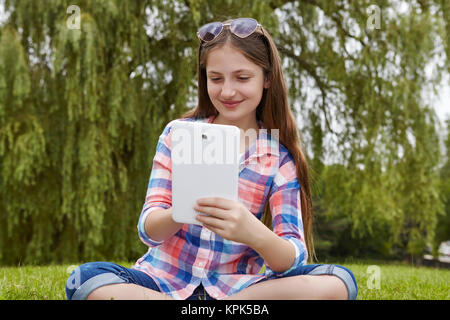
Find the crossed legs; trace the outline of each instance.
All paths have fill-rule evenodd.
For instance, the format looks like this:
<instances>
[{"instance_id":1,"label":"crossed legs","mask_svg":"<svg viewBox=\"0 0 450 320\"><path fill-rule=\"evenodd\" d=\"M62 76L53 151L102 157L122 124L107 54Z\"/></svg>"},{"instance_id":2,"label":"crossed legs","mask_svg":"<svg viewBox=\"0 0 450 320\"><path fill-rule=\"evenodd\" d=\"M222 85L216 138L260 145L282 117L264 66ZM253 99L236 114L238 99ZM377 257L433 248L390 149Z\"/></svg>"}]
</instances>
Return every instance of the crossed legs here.
<instances>
[{"instance_id":1,"label":"crossed legs","mask_svg":"<svg viewBox=\"0 0 450 320\"><path fill-rule=\"evenodd\" d=\"M224 300L305 300L303 299L311 300L348 299L348 294L347 289L343 281L337 277L332 275L301 275L269 280L252 285L229 297ZM167 295L135 284L124 283L122 284L114 284L96 288L86 299L108 299L150 300L174 300Z\"/></svg>"}]
</instances>

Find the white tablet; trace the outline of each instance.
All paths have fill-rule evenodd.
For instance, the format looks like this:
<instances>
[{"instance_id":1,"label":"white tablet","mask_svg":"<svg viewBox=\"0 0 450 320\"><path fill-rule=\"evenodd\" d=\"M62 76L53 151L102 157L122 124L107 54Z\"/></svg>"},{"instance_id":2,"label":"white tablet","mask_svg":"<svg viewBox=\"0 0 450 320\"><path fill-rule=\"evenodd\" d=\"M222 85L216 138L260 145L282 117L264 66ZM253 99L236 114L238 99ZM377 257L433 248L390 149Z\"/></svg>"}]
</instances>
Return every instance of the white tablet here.
<instances>
[{"instance_id":1,"label":"white tablet","mask_svg":"<svg viewBox=\"0 0 450 320\"><path fill-rule=\"evenodd\" d=\"M238 127L230 125L223 125L200 122L178 120L173 123L171 138L172 182L172 214L175 222L202 225L195 217L199 213L193 209L197 199L207 197L220 197L232 200L238 201L238 190L240 138L240 131Z\"/></svg>"}]
</instances>

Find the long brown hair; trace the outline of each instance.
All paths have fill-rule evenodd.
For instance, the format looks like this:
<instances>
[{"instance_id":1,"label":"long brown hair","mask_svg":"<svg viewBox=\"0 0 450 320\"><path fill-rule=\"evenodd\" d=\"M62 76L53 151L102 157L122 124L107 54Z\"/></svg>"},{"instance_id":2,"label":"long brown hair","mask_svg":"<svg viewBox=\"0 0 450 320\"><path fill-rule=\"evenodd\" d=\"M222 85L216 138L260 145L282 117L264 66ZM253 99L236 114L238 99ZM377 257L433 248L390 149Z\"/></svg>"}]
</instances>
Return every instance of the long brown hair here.
<instances>
[{"instance_id":1,"label":"long brown hair","mask_svg":"<svg viewBox=\"0 0 450 320\"><path fill-rule=\"evenodd\" d=\"M261 26L252 34L244 39L239 38L230 32L228 26L225 26L220 35L212 41L200 43L198 51L198 104L196 108L185 113L181 118L202 118L219 114L210 100L207 89L206 61L209 51L229 43L235 48L241 51L243 55L263 69L264 76L270 81L270 87L264 89L262 98L256 110L256 118L262 121L266 129L279 129L279 140L290 152L295 162L298 180L300 184L301 209L304 231L304 235L310 262L314 261L315 255L312 232L313 216L312 198L310 188L307 160L300 146L300 141L295 120L292 112L289 107L286 87L282 71L279 53L273 40L266 30ZM269 205L269 200L267 197L262 218L263 223L272 230L272 218ZM224 22L231 22L232 19Z\"/></svg>"}]
</instances>

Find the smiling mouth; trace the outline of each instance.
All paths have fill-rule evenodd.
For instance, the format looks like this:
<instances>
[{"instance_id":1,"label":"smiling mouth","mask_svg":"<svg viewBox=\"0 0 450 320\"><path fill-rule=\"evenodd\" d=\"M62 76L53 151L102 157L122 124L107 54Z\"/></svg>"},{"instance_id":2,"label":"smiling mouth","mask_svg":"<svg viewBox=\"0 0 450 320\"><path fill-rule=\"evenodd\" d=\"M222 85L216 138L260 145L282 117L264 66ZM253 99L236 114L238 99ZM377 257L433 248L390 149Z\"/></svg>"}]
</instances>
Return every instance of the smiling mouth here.
<instances>
[{"instance_id":1,"label":"smiling mouth","mask_svg":"<svg viewBox=\"0 0 450 320\"><path fill-rule=\"evenodd\" d=\"M231 101L227 102L225 101L221 101L221 103L225 106L230 108L231 107L235 107L240 104L243 100L241 101Z\"/></svg>"}]
</instances>

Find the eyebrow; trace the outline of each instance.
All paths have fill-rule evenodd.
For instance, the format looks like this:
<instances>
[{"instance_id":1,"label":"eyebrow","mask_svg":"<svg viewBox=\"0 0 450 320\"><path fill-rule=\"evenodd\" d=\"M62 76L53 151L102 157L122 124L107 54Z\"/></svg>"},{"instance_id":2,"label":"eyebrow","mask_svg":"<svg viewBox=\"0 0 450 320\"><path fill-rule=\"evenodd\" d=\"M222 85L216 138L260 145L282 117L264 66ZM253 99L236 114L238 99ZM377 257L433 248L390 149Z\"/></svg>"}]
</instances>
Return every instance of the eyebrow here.
<instances>
[{"instance_id":1,"label":"eyebrow","mask_svg":"<svg viewBox=\"0 0 450 320\"><path fill-rule=\"evenodd\" d=\"M253 73L251 70L247 69L240 69L233 72L234 73L246 72ZM212 70L207 72L209 73L207 74L221 74L221 73L217 71Z\"/></svg>"}]
</instances>

